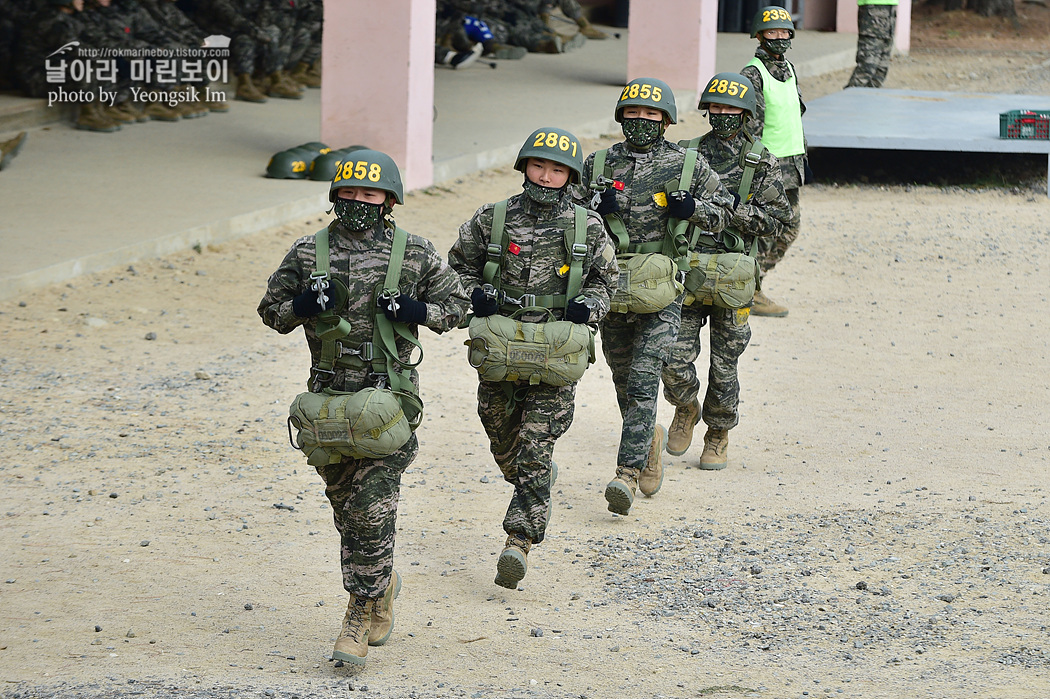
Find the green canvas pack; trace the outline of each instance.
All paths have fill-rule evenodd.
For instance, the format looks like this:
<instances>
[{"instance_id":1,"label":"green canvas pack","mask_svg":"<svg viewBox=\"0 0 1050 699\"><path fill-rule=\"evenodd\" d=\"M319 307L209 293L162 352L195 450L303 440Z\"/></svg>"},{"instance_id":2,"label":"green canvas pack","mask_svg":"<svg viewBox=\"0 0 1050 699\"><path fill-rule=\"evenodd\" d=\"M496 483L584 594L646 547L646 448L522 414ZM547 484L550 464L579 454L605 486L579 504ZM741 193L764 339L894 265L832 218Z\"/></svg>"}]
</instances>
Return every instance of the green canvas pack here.
<instances>
[{"instance_id":1,"label":"green canvas pack","mask_svg":"<svg viewBox=\"0 0 1050 699\"><path fill-rule=\"evenodd\" d=\"M566 386L579 381L590 364L595 361L594 333L589 326L568 321L553 321L542 323L522 322L512 317L494 315L473 318L469 324L468 361L477 369L482 380L494 382L513 381L526 381L531 385L543 383L555 386ZM547 310L527 307L521 311Z\"/></svg>"},{"instance_id":2,"label":"green canvas pack","mask_svg":"<svg viewBox=\"0 0 1050 699\"><path fill-rule=\"evenodd\" d=\"M746 306L755 294L758 269L756 260L753 256L743 253L707 253L691 252L690 257L690 269L685 278L686 295L684 305L702 304L731 309L737 309Z\"/></svg>"},{"instance_id":3,"label":"green canvas pack","mask_svg":"<svg viewBox=\"0 0 1050 699\"><path fill-rule=\"evenodd\" d=\"M650 253L636 254L627 253L616 257L619 270L618 286L610 301L610 311L620 313L632 312L639 313L651 313L656 312L670 305L683 292L684 287L678 276L679 267L674 259L659 253Z\"/></svg>"},{"instance_id":4,"label":"green canvas pack","mask_svg":"<svg viewBox=\"0 0 1050 699\"><path fill-rule=\"evenodd\" d=\"M320 393L306 392L299 394L290 405L288 419L289 437L293 447L302 450L309 462L314 467L337 463L346 457L376 459L390 455L402 447L412 435L413 429L401 405L401 398L391 390L370 387L354 392L344 392L327 389Z\"/></svg>"}]
</instances>

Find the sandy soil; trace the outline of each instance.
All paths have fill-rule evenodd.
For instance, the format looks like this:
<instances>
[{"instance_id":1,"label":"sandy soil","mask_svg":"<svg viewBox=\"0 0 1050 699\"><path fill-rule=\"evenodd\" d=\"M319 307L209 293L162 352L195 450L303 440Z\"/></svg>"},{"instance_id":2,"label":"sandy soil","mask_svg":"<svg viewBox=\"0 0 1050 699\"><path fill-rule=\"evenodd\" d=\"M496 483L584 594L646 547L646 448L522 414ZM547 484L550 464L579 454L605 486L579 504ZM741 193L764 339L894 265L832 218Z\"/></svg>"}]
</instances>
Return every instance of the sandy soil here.
<instances>
[{"instance_id":1,"label":"sandy soil","mask_svg":"<svg viewBox=\"0 0 1050 699\"><path fill-rule=\"evenodd\" d=\"M509 490L491 461L474 409L475 375L465 361L462 332L424 336L423 388L427 407L420 456L404 477L395 563L405 579L392 638L358 672L328 660L346 601L339 582L337 540L319 480L284 434L287 405L305 381L308 357L300 334L282 338L263 326L254 312L266 279L295 237L320 227L321 217L229 243L74 280L0 304L0 426L3 571L0 575L0 696L10 697L93 696L386 697L695 697L699 696L1030 697L1050 695L1048 472L1050 468L1047 280L1050 276L1050 206L1043 181L1003 190L921 186L816 185L803 194L803 233L766 288L792 309L787 319L754 318L754 338L741 363L742 423L731 434L730 467L720 473L696 470L699 449L668 459L664 490L620 518L607 512L602 492L613 471L620 422L607 367L600 360L581 382L574 425L555 451L560 470L548 540L534 550L521 590L507 591L492 584ZM887 87L1047 93L1047 53L1018 53L918 51L893 63ZM505 167L411 193L397 221L447 251L458 227L479 205L517 191L520 175ZM849 71L804 82L807 97L843 86ZM671 137L693 136L703 122L692 114Z\"/></svg>"}]
</instances>

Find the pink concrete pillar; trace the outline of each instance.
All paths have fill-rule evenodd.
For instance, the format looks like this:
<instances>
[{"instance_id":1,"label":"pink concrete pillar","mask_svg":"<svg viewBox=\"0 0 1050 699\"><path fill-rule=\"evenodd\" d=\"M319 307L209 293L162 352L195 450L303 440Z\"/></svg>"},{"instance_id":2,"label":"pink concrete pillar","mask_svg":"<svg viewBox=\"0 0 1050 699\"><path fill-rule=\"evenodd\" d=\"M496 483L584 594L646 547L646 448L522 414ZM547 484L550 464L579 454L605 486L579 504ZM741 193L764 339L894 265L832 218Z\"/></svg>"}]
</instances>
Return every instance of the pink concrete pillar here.
<instances>
[{"instance_id":1,"label":"pink concrete pillar","mask_svg":"<svg viewBox=\"0 0 1050 699\"><path fill-rule=\"evenodd\" d=\"M902 53L908 53L910 49L910 35L912 0L899 0L897 12L897 23L894 40L896 49ZM858 33L857 12L857 5L856 0L836 0L836 32Z\"/></svg>"},{"instance_id":2,"label":"pink concrete pillar","mask_svg":"<svg viewBox=\"0 0 1050 699\"><path fill-rule=\"evenodd\" d=\"M631 0L629 18L627 72L628 80L640 77L660 78L673 89L700 92L715 71L718 0L702 0L686 2L679 0Z\"/></svg>"},{"instance_id":3,"label":"pink concrete pillar","mask_svg":"<svg viewBox=\"0 0 1050 699\"><path fill-rule=\"evenodd\" d=\"M323 76L321 92L321 140L334 149L359 144L388 153L399 166L406 190L428 186L433 183L432 151L433 141L434 51L436 0L341 0L324 3L324 27L322 53Z\"/></svg>"}]
</instances>

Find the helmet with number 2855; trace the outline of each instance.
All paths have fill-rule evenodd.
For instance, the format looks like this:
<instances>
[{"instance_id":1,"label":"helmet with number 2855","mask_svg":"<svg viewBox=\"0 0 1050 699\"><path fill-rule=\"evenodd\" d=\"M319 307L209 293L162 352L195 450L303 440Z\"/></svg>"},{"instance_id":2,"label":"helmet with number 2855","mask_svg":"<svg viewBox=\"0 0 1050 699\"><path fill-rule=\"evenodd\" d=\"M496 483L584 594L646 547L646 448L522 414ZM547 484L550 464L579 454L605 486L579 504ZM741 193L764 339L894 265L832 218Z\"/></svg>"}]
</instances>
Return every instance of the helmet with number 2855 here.
<instances>
[{"instance_id":1,"label":"helmet with number 2855","mask_svg":"<svg viewBox=\"0 0 1050 699\"><path fill-rule=\"evenodd\" d=\"M346 187L361 187L381 190L392 194L397 204L404 204L404 194L401 176L398 168L391 157L379 151L365 149L354 151L348 154L343 162L337 164L335 175L330 186L329 201L334 203L337 190Z\"/></svg>"},{"instance_id":2,"label":"helmet with number 2855","mask_svg":"<svg viewBox=\"0 0 1050 699\"><path fill-rule=\"evenodd\" d=\"M615 118L618 123L622 123L623 118L622 114L625 107L632 106L650 107L659 110L665 114L670 124L675 124L677 117L676 103L673 93L667 84L661 80L650 78L639 78L629 82L623 89L615 108Z\"/></svg>"}]
</instances>

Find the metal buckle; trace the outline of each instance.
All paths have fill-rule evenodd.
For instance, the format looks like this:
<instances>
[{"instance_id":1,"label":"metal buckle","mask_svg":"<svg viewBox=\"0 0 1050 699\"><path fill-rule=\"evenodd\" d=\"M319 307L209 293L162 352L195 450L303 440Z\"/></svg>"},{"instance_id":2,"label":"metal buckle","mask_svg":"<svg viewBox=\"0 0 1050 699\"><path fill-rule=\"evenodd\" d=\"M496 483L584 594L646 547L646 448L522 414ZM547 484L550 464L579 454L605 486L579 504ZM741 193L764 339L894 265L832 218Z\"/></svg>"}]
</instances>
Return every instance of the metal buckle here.
<instances>
[{"instance_id":1,"label":"metal buckle","mask_svg":"<svg viewBox=\"0 0 1050 699\"><path fill-rule=\"evenodd\" d=\"M587 252L587 248L586 244L582 243L573 243L571 250L571 255L573 259L577 259L581 260L585 258Z\"/></svg>"},{"instance_id":2,"label":"metal buckle","mask_svg":"<svg viewBox=\"0 0 1050 699\"><path fill-rule=\"evenodd\" d=\"M536 294L523 294L519 300L520 305L523 307L536 306Z\"/></svg>"},{"instance_id":3,"label":"metal buckle","mask_svg":"<svg viewBox=\"0 0 1050 699\"><path fill-rule=\"evenodd\" d=\"M756 168L761 161L761 154L753 152L748 152L745 156L744 160L746 164Z\"/></svg>"},{"instance_id":4,"label":"metal buckle","mask_svg":"<svg viewBox=\"0 0 1050 699\"><path fill-rule=\"evenodd\" d=\"M489 259L497 261L502 257L502 251L501 247L497 244L493 243L489 243L486 249L486 253Z\"/></svg>"},{"instance_id":5,"label":"metal buckle","mask_svg":"<svg viewBox=\"0 0 1050 699\"><path fill-rule=\"evenodd\" d=\"M336 341L337 351L337 357L341 357L347 355L355 356L365 362L371 362L374 358L374 347L372 342L364 342L355 349L345 347L341 342Z\"/></svg>"}]
</instances>

